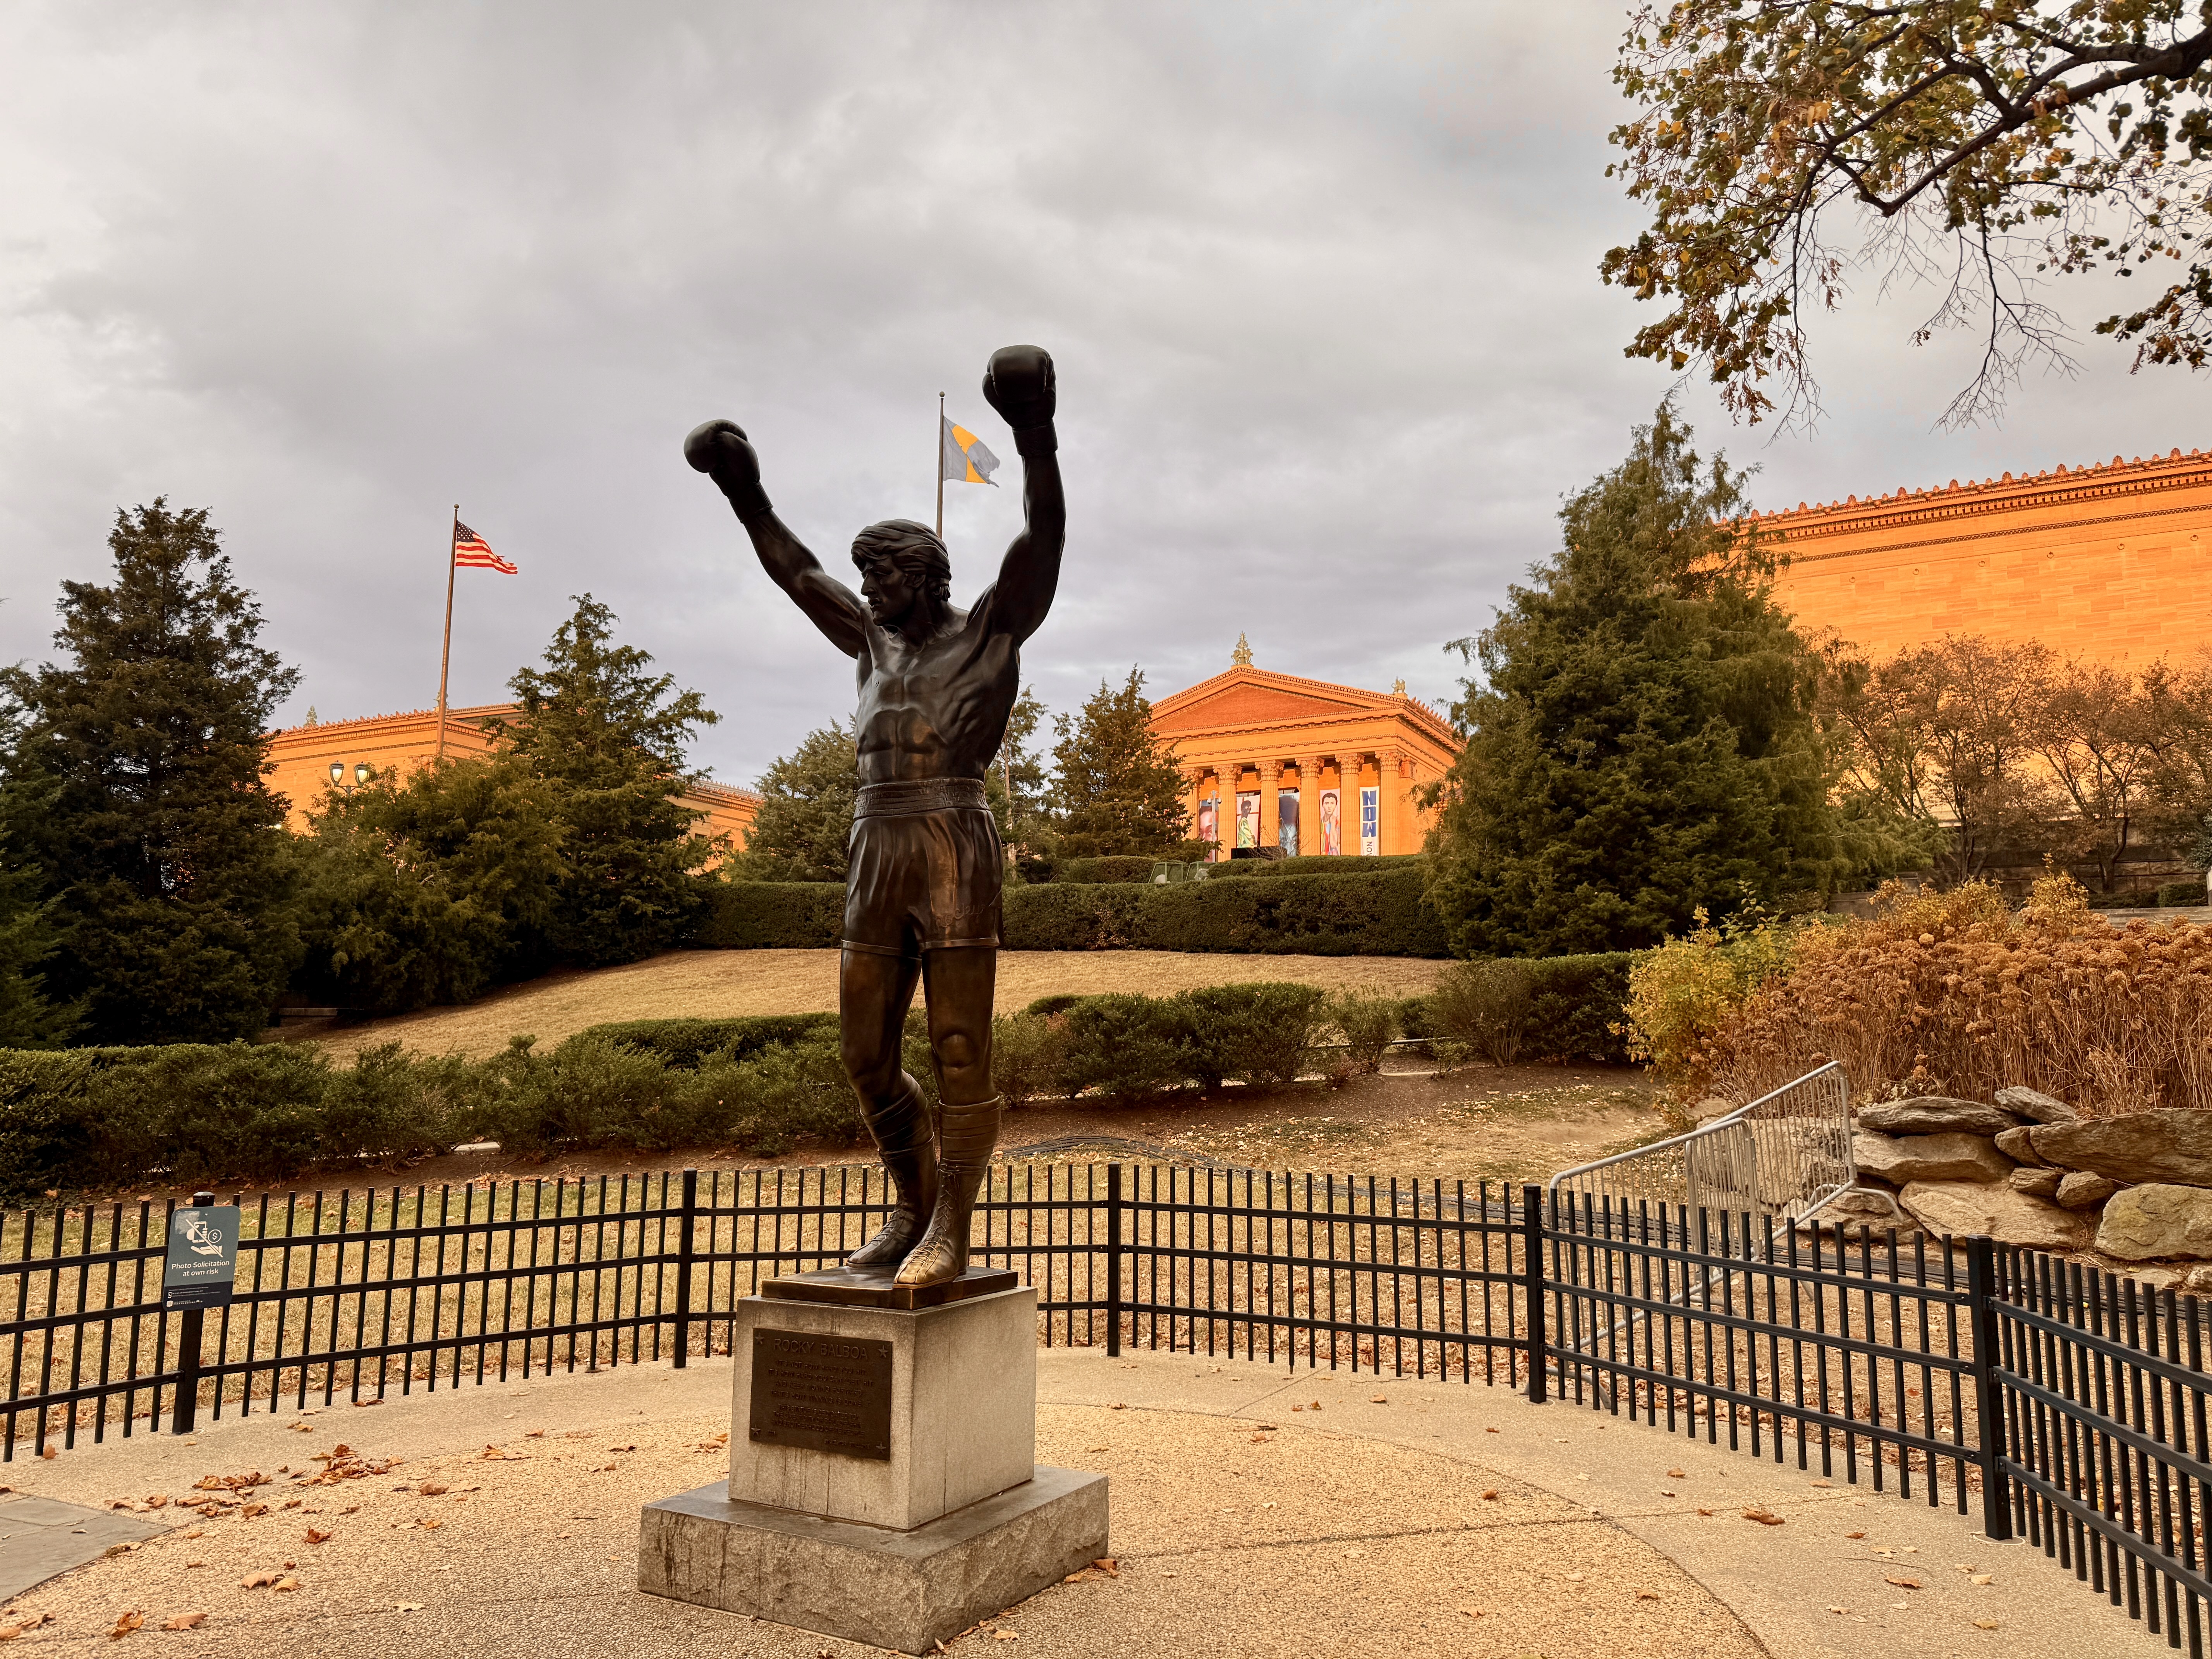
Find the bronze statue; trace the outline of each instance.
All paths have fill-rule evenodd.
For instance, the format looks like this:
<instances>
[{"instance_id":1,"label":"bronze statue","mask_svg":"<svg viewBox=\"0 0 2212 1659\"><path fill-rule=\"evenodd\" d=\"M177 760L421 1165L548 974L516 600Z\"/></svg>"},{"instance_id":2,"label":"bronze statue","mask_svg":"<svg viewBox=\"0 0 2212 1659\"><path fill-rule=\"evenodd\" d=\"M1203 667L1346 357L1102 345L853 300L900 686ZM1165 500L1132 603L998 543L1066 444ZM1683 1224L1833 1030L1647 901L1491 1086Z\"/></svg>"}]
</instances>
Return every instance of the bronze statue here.
<instances>
[{"instance_id":1,"label":"bronze statue","mask_svg":"<svg viewBox=\"0 0 2212 1659\"><path fill-rule=\"evenodd\" d=\"M1015 345L992 356L982 394L1013 429L1024 470L1024 527L1008 547L996 582L965 612L951 605L949 556L927 527L903 519L872 525L855 538L852 556L861 574L860 596L834 578L774 514L760 483L757 455L741 428L725 420L698 426L684 443L689 464L712 477L738 514L766 571L837 648L858 660L858 800L852 838L839 973L842 1060L896 1194L889 1222L848 1261L849 1267L895 1273L900 1286L945 1285L967 1271L972 1212L997 1136L1002 1104L991 1083L991 1029L1005 856L982 781L1003 739L1019 685L1019 647L1043 622L1054 594L1064 540L1065 506L1056 455L1054 367L1046 351ZM902 1027L919 977L941 1102L934 1124L915 1082L901 1066Z\"/></svg>"}]
</instances>

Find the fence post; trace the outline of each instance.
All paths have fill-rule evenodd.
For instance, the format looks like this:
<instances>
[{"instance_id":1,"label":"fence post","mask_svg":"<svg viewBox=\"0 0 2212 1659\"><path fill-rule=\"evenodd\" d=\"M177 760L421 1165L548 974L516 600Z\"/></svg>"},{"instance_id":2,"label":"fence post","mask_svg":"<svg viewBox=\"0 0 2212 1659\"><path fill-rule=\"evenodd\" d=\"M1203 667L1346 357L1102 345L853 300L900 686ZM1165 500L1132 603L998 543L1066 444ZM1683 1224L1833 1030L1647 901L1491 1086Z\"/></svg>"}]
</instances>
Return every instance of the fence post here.
<instances>
[{"instance_id":1,"label":"fence post","mask_svg":"<svg viewBox=\"0 0 2212 1659\"><path fill-rule=\"evenodd\" d=\"M2000 1336L1993 1241L1985 1236L1966 1239L1968 1292L1974 1352L1972 1364L1978 1427L1978 1462L1982 1474L1984 1535L2002 1542L2012 1539L2009 1482L2002 1469L2006 1443L2002 1391L1997 1376Z\"/></svg>"},{"instance_id":2,"label":"fence post","mask_svg":"<svg viewBox=\"0 0 2212 1659\"><path fill-rule=\"evenodd\" d=\"M698 1173L696 1168L687 1166L681 1173L681 1195L677 1265L675 1338L673 1360L674 1369L687 1368L693 1273L694 1235L696 1205Z\"/></svg>"},{"instance_id":3,"label":"fence post","mask_svg":"<svg viewBox=\"0 0 2212 1659\"><path fill-rule=\"evenodd\" d=\"M1121 1229L1123 1209L1123 1165L1117 1162L1108 1165L1106 1277L1107 1352L1109 1358L1118 1358L1121 1350L1121 1274L1122 1257Z\"/></svg>"},{"instance_id":4,"label":"fence post","mask_svg":"<svg viewBox=\"0 0 2212 1659\"><path fill-rule=\"evenodd\" d=\"M193 1307L179 1312L179 1364L173 1407L171 1433L179 1435L193 1433L196 1425L198 1385L203 1370L204 1308ZM216 1197L211 1191L196 1191L191 1196L191 1206L203 1207L213 1205Z\"/></svg>"},{"instance_id":5,"label":"fence post","mask_svg":"<svg viewBox=\"0 0 2212 1659\"><path fill-rule=\"evenodd\" d=\"M1526 1361L1528 1371L1527 1400L1533 1404L1547 1402L1547 1347L1545 1300L1543 1199L1541 1188L1532 1182L1522 1187L1523 1296L1526 1310Z\"/></svg>"}]
</instances>

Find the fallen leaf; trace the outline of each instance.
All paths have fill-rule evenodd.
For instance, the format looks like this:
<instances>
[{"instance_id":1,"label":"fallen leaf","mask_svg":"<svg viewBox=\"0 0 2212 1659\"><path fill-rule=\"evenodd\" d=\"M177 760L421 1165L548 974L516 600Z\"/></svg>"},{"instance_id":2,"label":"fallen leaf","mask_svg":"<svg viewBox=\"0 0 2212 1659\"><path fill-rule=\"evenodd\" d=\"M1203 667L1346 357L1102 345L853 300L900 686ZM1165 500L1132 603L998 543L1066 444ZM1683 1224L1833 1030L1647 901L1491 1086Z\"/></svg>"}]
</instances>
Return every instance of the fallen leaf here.
<instances>
[{"instance_id":1,"label":"fallen leaf","mask_svg":"<svg viewBox=\"0 0 2212 1659\"><path fill-rule=\"evenodd\" d=\"M424 1482L418 1486L417 1492L422 1496L438 1496L447 1493L450 1489L447 1485L428 1482Z\"/></svg>"},{"instance_id":2,"label":"fallen leaf","mask_svg":"<svg viewBox=\"0 0 2212 1659\"><path fill-rule=\"evenodd\" d=\"M1635 1599L1639 1601L1647 1600L1656 1601L1661 1599L1657 1592L1645 1589L1638 1589L1635 1594Z\"/></svg>"},{"instance_id":3,"label":"fallen leaf","mask_svg":"<svg viewBox=\"0 0 2212 1659\"><path fill-rule=\"evenodd\" d=\"M1885 1577L1884 1582L1898 1588L1917 1590L1923 1588L1921 1582L1912 1578L1893 1575Z\"/></svg>"},{"instance_id":4,"label":"fallen leaf","mask_svg":"<svg viewBox=\"0 0 2212 1659\"><path fill-rule=\"evenodd\" d=\"M299 1581L289 1576L279 1579L272 1585L272 1589L276 1592L297 1591L300 1588Z\"/></svg>"},{"instance_id":5,"label":"fallen leaf","mask_svg":"<svg viewBox=\"0 0 2212 1659\"><path fill-rule=\"evenodd\" d=\"M1712 1509L1700 1507L1697 1511L1699 1516L1709 1517L1713 1516L1715 1512Z\"/></svg>"},{"instance_id":6,"label":"fallen leaf","mask_svg":"<svg viewBox=\"0 0 2212 1659\"><path fill-rule=\"evenodd\" d=\"M1486 1489L1480 1495L1484 1501L1498 1501L1499 1494L1498 1489Z\"/></svg>"},{"instance_id":7,"label":"fallen leaf","mask_svg":"<svg viewBox=\"0 0 2212 1659\"><path fill-rule=\"evenodd\" d=\"M1110 1577L1118 1577L1117 1558L1102 1558L1092 1560L1091 1566Z\"/></svg>"},{"instance_id":8,"label":"fallen leaf","mask_svg":"<svg viewBox=\"0 0 2212 1659\"><path fill-rule=\"evenodd\" d=\"M1472 1618L1480 1618L1486 1615L1483 1609L1473 1607L1462 1607L1460 1611L1466 1616Z\"/></svg>"},{"instance_id":9,"label":"fallen leaf","mask_svg":"<svg viewBox=\"0 0 2212 1659\"><path fill-rule=\"evenodd\" d=\"M422 1529L439 1529L444 1523L442 1520L434 1518L423 1518L417 1521L416 1524Z\"/></svg>"},{"instance_id":10,"label":"fallen leaf","mask_svg":"<svg viewBox=\"0 0 2212 1659\"><path fill-rule=\"evenodd\" d=\"M611 1446L606 1449L611 1452L629 1452L637 1449L636 1444L633 1443Z\"/></svg>"},{"instance_id":11,"label":"fallen leaf","mask_svg":"<svg viewBox=\"0 0 2212 1659\"><path fill-rule=\"evenodd\" d=\"M1779 1526L1784 1524L1784 1518L1764 1508L1753 1507L1742 1510L1743 1518L1767 1526Z\"/></svg>"},{"instance_id":12,"label":"fallen leaf","mask_svg":"<svg viewBox=\"0 0 2212 1659\"><path fill-rule=\"evenodd\" d=\"M423 1610L424 1603L404 1601L395 1604L395 1611L404 1613Z\"/></svg>"},{"instance_id":13,"label":"fallen leaf","mask_svg":"<svg viewBox=\"0 0 2212 1659\"><path fill-rule=\"evenodd\" d=\"M1853 1531L1844 1535L1849 1540L1863 1540L1866 1535L1863 1531Z\"/></svg>"},{"instance_id":14,"label":"fallen leaf","mask_svg":"<svg viewBox=\"0 0 2212 1659\"><path fill-rule=\"evenodd\" d=\"M164 1622L161 1628L166 1631L183 1631L193 1629L204 1623L208 1615L204 1611L174 1615Z\"/></svg>"},{"instance_id":15,"label":"fallen leaf","mask_svg":"<svg viewBox=\"0 0 2212 1659\"><path fill-rule=\"evenodd\" d=\"M302 1500L295 1498L286 1501L281 1507L286 1510L295 1509L301 1506Z\"/></svg>"},{"instance_id":16,"label":"fallen leaf","mask_svg":"<svg viewBox=\"0 0 2212 1659\"><path fill-rule=\"evenodd\" d=\"M313 1545L319 1545L329 1540L333 1534L330 1532L310 1527L305 1532L305 1540Z\"/></svg>"},{"instance_id":17,"label":"fallen leaf","mask_svg":"<svg viewBox=\"0 0 2212 1659\"><path fill-rule=\"evenodd\" d=\"M51 1444L44 1448L40 1455L43 1459L51 1461L56 1459L58 1455L58 1449Z\"/></svg>"},{"instance_id":18,"label":"fallen leaf","mask_svg":"<svg viewBox=\"0 0 2212 1659\"><path fill-rule=\"evenodd\" d=\"M240 1588L253 1589L274 1585L282 1575L274 1571L264 1571L246 1576L240 1580Z\"/></svg>"},{"instance_id":19,"label":"fallen leaf","mask_svg":"<svg viewBox=\"0 0 2212 1659\"><path fill-rule=\"evenodd\" d=\"M109 1640L118 1640L143 1627L145 1620L143 1613L135 1610L121 1613L115 1626L108 1633Z\"/></svg>"},{"instance_id":20,"label":"fallen leaf","mask_svg":"<svg viewBox=\"0 0 2212 1659\"><path fill-rule=\"evenodd\" d=\"M1126 1404L1120 1402L1111 1402L1107 1408L1110 1410L1120 1411L1127 1409Z\"/></svg>"},{"instance_id":21,"label":"fallen leaf","mask_svg":"<svg viewBox=\"0 0 2212 1659\"><path fill-rule=\"evenodd\" d=\"M1989 1620L1977 1620L1972 1622L1975 1628L1988 1631L1993 1631L2000 1628L1998 1621Z\"/></svg>"},{"instance_id":22,"label":"fallen leaf","mask_svg":"<svg viewBox=\"0 0 2212 1659\"><path fill-rule=\"evenodd\" d=\"M1317 1400L1311 1401L1309 1410L1318 1411L1322 1408L1322 1402Z\"/></svg>"},{"instance_id":23,"label":"fallen leaf","mask_svg":"<svg viewBox=\"0 0 2212 1659\"><path fill-rule=\"evenodd\" d=\"M526 1437L542 1437L545 1431L542 1429L527 1431ZM716 1437L726 1441L727 1437L726 1431L722 1435Z\"/></svg>"},{"instance_id":24,"label":"fallen leaf","mask_svg":"<svg viewBox=\"0 0 2212 1659\"><path fill-rule=\"evenodd\" d=\"M171 1499L165 1494L149 1495L144 1501L148 1508L158 1510L167 1505Z\"/></svg>"},{"instance_id":25,"label":"fallen leaf","mask_svg":"<svg viewBox=\"0 0 2212 1659\"><path fill-rule=\"evenodd\" d=\"M253 1518L267 1513L270 1506L264 1503L255 1503L242 1507L240 1511L241 1517L247 1518Z\"/></svg>"},{"instance_id":26,"label":"fallen leaf","mask_svg":"<svg viewBox=\"0 0 2212 1659\"><path fill-rule=\"evenodd\" d=\"M1666 1472L1668 1478L1677 1480L1686 1479L1686 1472L1678 1468L1671 1468Z\"/></svg>"},{"instance_id":27,"label":"fallen leaf","mask_svg":"<svg viewBox=\"0 0 2212 1659\"><path fill-rule=\"evenodd\" d=\"M1987 1585L1993 1583L1993 1575L1988 1574L1972 1575L1969 1581L1975 1585Z\"/></svg>"}]
</instances>

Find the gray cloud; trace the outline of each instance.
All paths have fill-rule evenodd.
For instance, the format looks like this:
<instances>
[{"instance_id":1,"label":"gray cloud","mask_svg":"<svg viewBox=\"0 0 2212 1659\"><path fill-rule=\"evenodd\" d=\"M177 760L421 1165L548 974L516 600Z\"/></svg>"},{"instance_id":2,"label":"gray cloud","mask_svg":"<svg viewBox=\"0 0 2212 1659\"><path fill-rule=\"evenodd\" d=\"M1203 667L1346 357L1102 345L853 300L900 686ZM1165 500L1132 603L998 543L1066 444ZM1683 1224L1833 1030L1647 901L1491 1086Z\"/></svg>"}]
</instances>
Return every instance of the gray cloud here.
<instances>
[{"instance_id":1,"label":"gray cloud","mask_svg":"<svg viewBox=\"0 0 2212 1659\"><path fill-rule=\"evenodd\" d=\"M1058 708L1134 661L1161 694L1218 670L1242 629L1267 667L1448 697L1454 677L1439 644L1483 625L1506 584L1550 549L1557 498L1612 462L1671 380L1620 355L1638 310L1595 280L1596 256L1635 222L1603 172L1617 10L1603 6L962 4L13 9L0 14L0 659L41 653L58 580L97 572L112 510L156 494L212 508L310 702L327 719L424 703L434 694L446 524L453 502L524 574L461 573L454 695L489 701L585 587L727 717L699 752L720 776L743 781L850 700L850 669L768 587L719 499L677 454L690 425L726 413L753 433L784 516L834 562L863 522L929 512L936 394L1004 455L1012 446L975 388L992 348L1030 338L1058 357L1073 526L1060 604L1031 649L1031 678ZM1756 495L1769 505L2203 441L2193 381L2142 376L2094 343L2079 382L2028 385L2008 430L1929 433L1966 360L1955 343L1912 350L1910 294L1824 328L1830 419L1811 435L1731 432L1701 387L1685 393L1702 436L1765 468ZM1018 490L949 485L946 510L959 594L981 587L1019 520Z\"/></svg>"}]
</instances>

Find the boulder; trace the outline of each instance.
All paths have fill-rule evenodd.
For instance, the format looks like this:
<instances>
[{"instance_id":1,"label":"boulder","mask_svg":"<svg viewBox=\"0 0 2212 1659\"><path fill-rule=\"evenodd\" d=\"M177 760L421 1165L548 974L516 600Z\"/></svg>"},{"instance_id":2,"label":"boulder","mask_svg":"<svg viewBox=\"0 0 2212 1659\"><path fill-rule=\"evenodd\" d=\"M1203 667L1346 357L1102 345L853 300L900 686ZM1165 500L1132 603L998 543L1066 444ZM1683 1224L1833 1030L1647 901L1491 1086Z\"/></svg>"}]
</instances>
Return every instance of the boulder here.
<instances>
[{"instance_id":1,"label":"boulder","mask_svg":"<svg viewBox=\"0 0 2212 1659\"><path fill-rule=\"evenodd\" d=\"M1860 1188L1841 1193L1799 1228L1800 1233L1809 1233L1818 1228L1854 1241L1862 1237L1880 1241L1893 1231L1901 1241L1918 1237L1921 1230L1896 1205L1894 1194L1885 1196L1881 1189Z\"/></svg>"},{"instance_id":2,"label":"boulder","mask_svg":"<svg viewBox=\"0 0 2212 1659\"><path fill-rule=\"evenodd\" d=\"M1856 1115L1861 1127L1893 1135L1958 1133L1991 1136L2017 1125L2019 1119L2012 1113L1991 1103L1942 1097L1919 1097L1862 1107Z\"/></svg>"},{"instance_id":3,"label":"boulder","mask_svg":"<svg viewBox=\"0 0 2212 1659\"><path fill-rule=\"evenodd\" d=\"M2023 1118L2043 1123L2075 1121L2079 1115L2074 1109L2057 1098L2023 1085L2011 1085L1997 1091L1995 1098L1997 1105Z\"/></svg>"},{"instance_id":4,"label":"boulder","mask_svg":"<svg viewBox=\"0 0 2212 1659\"><path fill-rule=\"evenodd\" d=\"M1989 1139L1967 1134L1947 1133L1893 1137L1860 1130L1853 1134L1853 1152L1857 1169L1863 1174L1899 1187L1913 1181L2002 1181L2013 1171L2013 1163L2001 1154Z\"/></svg>"},{"instance_id":5,"label":"boulder","mask_svg":"<svg viewBox=\"0 0 2212 1659\"><path fill-rule=\"evenodd\" d=\"M2212 1188L2171 1184L2147 1183L2129 1187L2114 1194L2105 1206L2096 1236L2096 1247L2106 1255L2131 1261L2160 1258L2212 1259Z\"/></svg>"},{"instance_id":6,"label":"boulder","mask_svg":"<svg viewBox=\"0 0 2212 1659\"><path fill-rule=\"evenodd\" d=\"M2044 1161L2034 1154L2032 1144L2032 1125L2021 1125L2002 1132L1994 1137L1994 1144L1997 1151L2015 1163L2026 1164L2039 1164Z\"/></svg>"},{"instance_id":7,"label":"boulder","mask_svg":"<svg viewBox=\"0 0 2212 1659\"><path fill-rule=\"evenodd\" d=\"M2012 1189L2039 1200L2056 1200L2065 1173L2050 1168L2020 1167L2014 1170L2008 1180Z\"/></svg>"},{"instance_id":8,"label":"boulder","mask_svg":"<svg viewBox=\"0 0 2212 1659\"><path fill-rule=\"evenodd\" d=\"M1739 1109L1739 1103L1717 1096L1710 1096L1701 1100L1692 1109L1691 1116L1696 1123L1702 1124L1720 1117L1725 1116Z\"/></svg>"},{"instance_id":9,"label":"boulder","mask_svg":"<svg viewBox=\"0 0 2212 1659\"><path fill-rule=\"evenodd\" d=\"M2212 1291L2212 1263L2189 1267L2181 1274L2180 1287L2190 1292L2201 1295Z\"/></svg>"},{"instance_id":10,"label":"boulder","mask_svg":"<svg viewBox=\"0 0 2212 1659\"><path fill-rule=\"evenodd\" d=\"M2063 1207L2074 1210L2094 1208L2104 1203L2121 1188L2121 1184L2105 1176L2085 1171L2069 1171L2063 1174L2056 1188L2055 1200Z\"/></svg>"},{"instance_id":11,"label":"boulder","mask_svg":"<svg viewBox=\"0 0 2212 1659\"><path fill-rule=\"evenodd\" d=\"M2124 1183L2160 1182L2212 1187L2212 1111L2163 1108L2110 1118L2039 1125L2032 1130L2032 1146L2041 1161L2069 1169L2090 1170Z\"/></svg>"},{"instance_id":12,"label":"boulder","mask_svg":"<svg viewBox=\"0 0 2212 1659\"><path fill-rule=\"evenodd\" d=\"M1905 1208L1931 1233L1959 1238L1984 1234L2001 1243L2049 1250L2069 1250L2085 1248L2093 1232L2087 1218L2013 1190L2008 1184L1973 1182L1917 1182L1905 1186L1899 1198Z\"/></svg>"}]
</instances>

